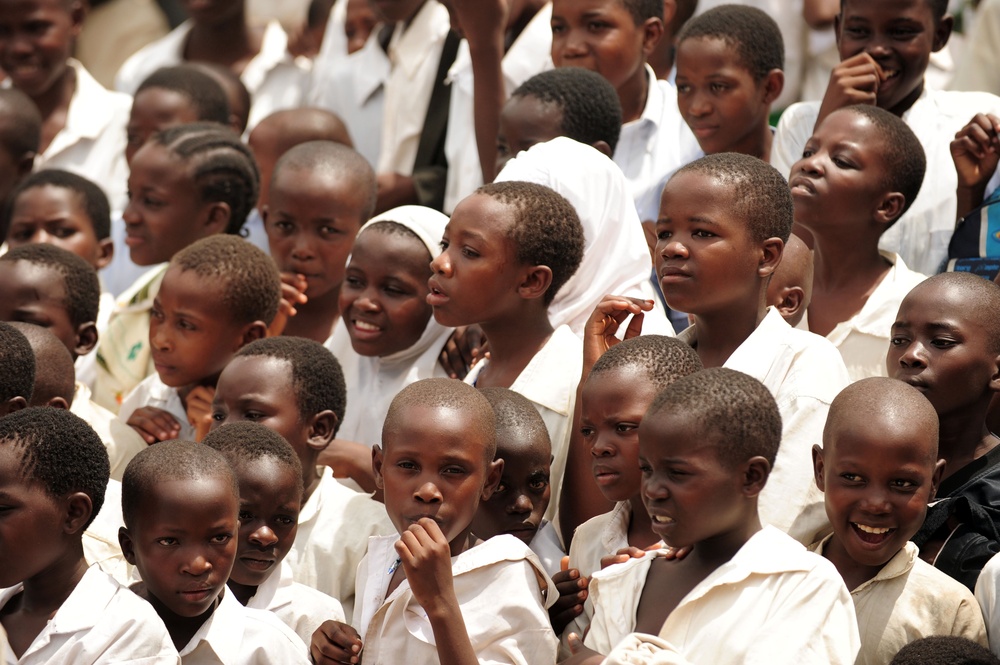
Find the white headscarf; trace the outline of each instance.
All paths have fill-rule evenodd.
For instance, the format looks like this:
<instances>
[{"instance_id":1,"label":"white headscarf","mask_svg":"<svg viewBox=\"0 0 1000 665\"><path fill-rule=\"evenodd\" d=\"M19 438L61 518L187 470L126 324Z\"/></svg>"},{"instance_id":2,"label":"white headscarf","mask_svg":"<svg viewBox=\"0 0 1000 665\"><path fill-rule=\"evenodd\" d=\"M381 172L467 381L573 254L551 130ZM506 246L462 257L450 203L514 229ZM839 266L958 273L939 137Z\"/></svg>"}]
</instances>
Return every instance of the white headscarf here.
<instances>
[{"instance_id":1,"label":"white headscarf","mask_svg":"<svg viewBox=\"0 0 1000 665\"><path fill-rule=\"evenodd\" d=\"M432 315L423 333L416 343L410 347L385 357L369 357L360 355L353 350L348 333L342 321L338 321L325 345L339 360L343 369L347 387L347 408L344 421L338 433L338 438L359 442L370 446L380 442L383 423L390 404L395 395L409 384L426 378L447 376L438 363L439 353L453 329L440 326ZM422 206L401 206L376 216L361 228L358 237L371 225L383 221L395 222L409 229L419 237L433 258L440 254L440 243L448 218L439 212Z\"/></svg>"},{"instance_id":2,"label":"white headscarf","mask_svg":"<svg viewBox=\"0 0 1000 665\"><path fill-rule=\"evenodd\" d=\"M658 309L646 314L642 332L673 335L673 331L654 293L651 281L652 266L646 241L625 176L614 162L594 148L565 137L559 137L545 143L537 144L508 162L495 181L525 181L547 186L564 196L576 209L584 229L585 242L583 259L577 271L558 292L549 308L550 321L555 328L566 323L579 337L588 318L603 296L610 294L655 300Z\"/></svg>"}]
</instances>

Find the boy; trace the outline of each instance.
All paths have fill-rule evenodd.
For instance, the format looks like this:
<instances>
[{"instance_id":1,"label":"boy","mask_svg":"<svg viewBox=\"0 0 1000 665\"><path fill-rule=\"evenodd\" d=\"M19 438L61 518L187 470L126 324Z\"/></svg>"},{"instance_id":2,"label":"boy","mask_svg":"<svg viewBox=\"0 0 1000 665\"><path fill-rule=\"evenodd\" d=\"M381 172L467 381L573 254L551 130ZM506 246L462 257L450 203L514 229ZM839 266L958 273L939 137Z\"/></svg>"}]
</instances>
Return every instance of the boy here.
<instances>
[{"instance_id":1,"label":"boy","mask_svg":"<svg viewBox=\"0 0 1000 665\"><path fill-rule=\"evenodd\" d=\"M222 662L243 665L265 665L272 662L308 664L304 643L272 613L243 607L225 588L237 554L239 519L239 494L235 474L221 454L206 446L184 441L170 441L146 448L128 464L122 485L122 507L124 524L118 535L125 558L136 567L142 580L131 587L138 596L148 601L160 616L184 663Z\"/></svg>"},{"instance_id":2,"label":"boy","mask_svg":"<svg viewBox=\"0 0 1000 665\"><path fill-rule=\"evenodd\" d=\"M29 406L50 407L69 410L73 400L75 375L72 358L69 352L50 330L37 325L12 321L9 325L20 331L29 342L35 361L35 379Z\"/></svg>"},{"instance_id":3,"label":"boy","mask_svg":"<svg viewBox=\"0 0 1000 665\"><path fill-rule=\"evenodd\" d=\"M833 345L818 336L791 328L776 309L766 307L768 282L781 257L792 226L792 202L786 181L776 170L756 158L734 153L724 153L705 157L679 170L665 187L657 225L656 268L664 296L671 309L692 314L695 323L678 336L695 348L706 367L724 366L742 371L762 381L773 393L782 413L783 431L777 462L760 499L762 520L786 532L806 545L827 525L820 496L811 477L810 446L820 439L830 402L849 381L841 356Z\"/></svg>"},{"instance_id":4,"label":"boy","mask_svg":"<svg viewBox=\"0 0 1000 665\"><path fill-rule=\"evenodd\" d=\"M490 342L490 359L477 364L464 380L475 387L505 387L520 393L532 401L545 421L553 447L552 482L553 496L557 498L565 465L575 398L576 372L580 366L581 342L566 324L554 330L547 311L557 292L580 266L584 242L582 226L572 205L558 193L541 185L515 181L485 185L459 204L447 225L442 242L442 253L431 262L430 292L427 299L439 324L453 326L479 324ZM557 515L557 500L550 502L547 518Z\"/></svg>"},{"instance_id":5,"label":"boy","mask_svg":"<svg viewBox=\"0 0 1000 665\"><path fill-rule=\"evenodd\" d=\"M987 93L927 90L923 81L930 54L945 47L954 24L945 0L844 0L836 25L841 63L833 72L823 101L794 104L781 116L770 160L782 174L789 174L792 164L802 156L803 148L816 125L837 108L859 103L878 106L902 118L920 139L929 169L918 197L900 223L881 236L880 248L898 253L910 268L926 275L937 273L947 255L948 244L954 228L957 176L948 151L951 140L975 112L1000 113L1000 98Z\"/></svg>"},{"instance_id":6,"label":"boy","mask_svg":"<svg viewBox=\"0 0 1000 665\"><path fill-rule=\"evenodd\" d=\"M606 663L700 662L853 663L860 647L853 603L832 564L810 553L777 529L762 526L757 509L758 496L766 483L779 446L782 422L774 399L764 385L743 373L716 367L681 378L657 395L639 427L639 449L643 500L657 534L672 548L692 547L690 554L674 562L652 553L596 573L590 587L596 614L584 644L600 653L610 653ZM586 662L582 652L576 655L573 662Z\"/></svg>"},{"instance_id":7,"label":"boy","mask_svg":"<svg viewBox=\"0 0 1000 665\"><path fill-rule=\"evenodd\" d=\"M918 548L909 541L921 526L946 464L937 455L938 419L933 407L916 389L892 378L867 378L853 384L840 393L831 406L821 448L818 444L813 449L816 483L825 496L826 510L834 532L811 548L834 564L852 593L861 633L861 652L856 663L861 665L886 663L907 643L925 636L946 635L964 637L986 645L986 631L979 607L969 590L918 557Z\"/></svg>"},{"instance_id":8,"label":"boy","mask_svg":"<svg viewBox=\"0 0 1000 665\"><path fill-rule=\"evenodd\" d=\"M647 58L647 62L654 71L657 79L662 80L673 81L676 73L675 63L676 51L676 40L677 36L698 8L698 0L663 0L664 12L663 18L664 30L663 35Z\"/></svg>"},{"instance_id":9,"label":"boy","mask_svg":"<svg viewBox=\"0 0 1000 665\"><path fill-rule=\"evenodd\" d=\"M917 286L903 299L893 326L886 362L890 375L918 388L936 409L940 425L939 454L947 463L934 505L930 506L923 525L913 538L922 558L973 590L981 569L1000 546L1000 511L996 507L996 488L1000 478L1000 441L986 427L985 420L992 398L1000 389L1000 321L995 314L1000 310L1000 286L969 273L946 273L934 276Z\"/></svg>"},{"instance_id":10,"label":"boy","mask_svg":"<svg viewBox=\"0 0 1000 665\"><path fill-rule=\"evenodd\" d=\"M39 148L42 121L38 109L27 95L14 88L0 89L0 201L6 202L10 193L16 186L20 180L31 173ZM3 221L0 221L0 237L6 237L7 231Z\"/></svg>"},{"instance_id":11,"label":"boy","mask_svg":"<svg viewBox=\"0 0 1000 665\"><path fill-rule=\"evenodd\" d=\"M220 376L212 406L213 426L250 419L276 431L292 446L300 460L304 490L301 510L298 515L298 532L287 559L295 581L314 588L339 600L348 616L353 612L355 576L358 564L367 550L368 538L394 532L384 507L366 494L356 492L336 480L330 468L317 468L319 454L333 444L344 415L346 391L341 368L335 357L319 343L297 337L273 337L252 342L239 351Z\"/></svg>"},{"instance_id":12,"label":"boy","mask_svg":"<svg viewBox=\"0 0 1000 665\"><path fill-rule=\"evenodd\" d=\"M6 546L0 550L0 625L0 651L8 652L7 663L110 663L138 662L171 665L180 662L165 628L152 607L96 567L87 568L80 536L103 506L109 475L108 457L99 438L81 419L61 409L29 408L0 419L0 492L4 497L3 539Z\"/></svg>"},{"instance_id":13,"label":"boy","mask_svg":"<svg viewBox=\"0 0 1000 665\"><path fill-rule=\"evenodd\" d=\"M204 444L221 452L234 470L240 490L240 520L237 556L227 586L243 606L273 612L306 643L324 619L343 620L343 608L338 601L323 593L293 581L291 569L284 561L296 537L298 517L302 503L302 470L296 453L280 435L262 425L251 422L236 422L212 431L204 440Z\"/></svg>"},{"instance_id":14,"label":"boy","mask_svg":"<svg viewBox=\"0 0 1000 665\"><path fill-rule=\"evenodd\" d=\"M367 556L359 567L357 577L358 604L353 627L328 621L314 636L311 652L316 663L348 662L363 649L364 663L396 663L402 653L416 663L508 662L549 664L555 661L556 640L545 615L545 594L551 584L535 557L524 543L505 533L483 543L471 532L471 523L482 501L489 499L500 481L503 462L495 459L495 417L489 402L472 387L453 379L427 379L409 385L394 398L383 431L382 445L373 447L373 466L379 487L384 490L386 509L399 534L371 539Z\"/></svg>"},{"instance_id":15,"label":"boy","mask_svg":"<svg viewBox=\"0 0 1000 665\"><path fill-rule=\"evenodd\" d=\"M814 253L814 272L812 298L806 317L799 327L824 336L840 350L852 381L871 376L885 376L884 356L889 340L891 324L902 298L926 276L909 270L897 254L878 250L879 238L903 216L920 191L926 164L919 140L901 119L875 106L858 105L836 110L819 124L792 171L789 183L794 202L795 222L811 234Z\"/></svg>"},{"instance_id":16,"label":"boy","mask_svg":"<svg viewBox=\"0 0 1000 665\"><path fill-rule=\"evenodd\" d=\"M775 307L790 326L796 327L805 315L812 298L814 263L812 251L797 235L792 234L784 248L781 262L772 275L767 291L767 302L769 306Z\"/></svg>"},{"instance_id":17,"label":"boy","mask_svg":"<svg viewBox=\"0 0 1000 665\"><path fill-rule=\"evenodd\" d=\"M3 378L0 388L0 419L10 413L26 408L32 397L35 375L35 363L30 344L21 332L7 323L0 321L0 374Z\"/></svg>"},{"instance_id":18,"label":"boy","mask_svg":"<svg viewBox=\"0 0 1000 665\"><path fill-rule=\"evenodd\" d=\"M149 444L173 438L203 438L209 428L212 396L219 374L237 350L253 340L263 338L277 311L280 298L280 280L273 262L260 250L235 235L216 235L198 241L177 253L172 260L153 303L149 331L149 341L156 373L139 384L122 403L118 418L127 422Z\"/></svg>"}]
</instances>

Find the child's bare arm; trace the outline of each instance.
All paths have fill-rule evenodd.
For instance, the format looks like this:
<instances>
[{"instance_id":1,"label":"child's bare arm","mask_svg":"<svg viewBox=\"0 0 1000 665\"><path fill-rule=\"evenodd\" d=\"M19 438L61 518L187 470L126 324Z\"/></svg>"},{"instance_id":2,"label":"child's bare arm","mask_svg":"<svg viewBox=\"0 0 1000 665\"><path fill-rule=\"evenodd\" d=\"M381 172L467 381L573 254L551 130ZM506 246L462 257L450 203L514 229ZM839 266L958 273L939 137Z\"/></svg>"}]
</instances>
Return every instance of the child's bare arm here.
<instances>
[{"instance_id":1,"label":"child's bare arm","mask_svg":"<svg viewBox=\"0 0 1000 665\"><path fill-rule=\"evenodd\" d=\"M431 624L441 665L477 665L478 661L466 628L454 589L450 545L437 523L428 518L421 518L418 523L402 533L395 546L414 597L424 610Z\"/></svg>"},{"instance_id":2,"label":"child's bare arm","mask_svg":"<svg viewBox=\"0 0 1000 665\"><path fill-rule=\"evenodd\" d=\"M310 646L310 654L313 662L317 665L327 665L336 663L349 664L358 663L361 650L363 645L360 636L354 628L346 623L330 620L323 623L313 634Z\"/></svg>"},{"instance_id":3,"label":"child's bare arm","mask_svg":"<svg viewBox=\"0 0 1000 665\"><path fill-rule=\"evenodd\" d=\"M828 87L824 95L816 122L817 127L830 113L838 109L855 104L864 104L875 105L879 85L884 75L879 65L869 54L862 52L843 61L832 71Z\"/></svg>"},{"instance_id":4,"label":"child's bare arm","mask_svg":"<svg viewBox=\"0 0 1000 665\"><path fill-rule=\"evenodd\" d=\"M140 435L147 444L153 444L158 442L172 439L179 435L180 425L173 415L166 411L155 407L146 406L136 409L129 417L126 422Z\"/></svg>"},{"instance_id":5,"label":"child's bare arm","mask_svg":"<svg viewBox=\"0 0 1000 665\"><path fill-rule=\"evenodd\" d=\"M1000 162L1000 118L994 115L981 113L974 116L971 121L958 132L950 145L951 152L958 178L957 199L957 217L962 218L981 204L986 194L986 186Z\"/></svg>"}]
</instances>

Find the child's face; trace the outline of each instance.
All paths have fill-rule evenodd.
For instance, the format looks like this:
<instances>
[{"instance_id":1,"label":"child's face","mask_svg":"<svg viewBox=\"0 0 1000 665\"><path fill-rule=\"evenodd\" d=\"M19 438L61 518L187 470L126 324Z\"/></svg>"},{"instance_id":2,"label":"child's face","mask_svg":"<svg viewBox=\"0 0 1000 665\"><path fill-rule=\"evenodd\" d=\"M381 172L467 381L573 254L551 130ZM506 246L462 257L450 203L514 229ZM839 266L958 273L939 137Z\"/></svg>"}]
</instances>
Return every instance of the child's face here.
<instances>
[{"instance_id":1,"label":"child's face","mask_svg":"<svg viewBox=\"0 0 1000 665\"><path fill-rule=\"evenodd\" d=\"M197 23L215 24L236 18L243 11L246 0L182 0L182 4L188 16Z\"/></svg>"},{"instance_id":2,"label":"child's face","mask_svg":"<svg viewBox=\"0 0 1000 665\"><path fill-rule=\"evenodd\" d=\"M481 503L472 524L472 530L479 538L488 539L499 534L509 534L519 538L526 544L530 543L539 528L550 500L550 474L551 448L544 436L526 440L517 436L522 433L516 431L498 442L497 458L504 460L500 482L492 496Z\"/></svg>"},{"instance_id":3,"label":"child's face","mask_svg":"<svg viewBox=\"0 0 1000 665\"><path fill-rule=\"evenodd\" d=\"M551 57L556 67L572 66L581 67L601 74L619 91L629 83L633 86L645 76L645 60L658 39L659 32L652 38L646 25L638 25L621 0L554 0L551 23L552 29Z\"/></svg>"},{"instance_id":4,"label":"child's face","mask_svg":"<svg viewBox=\"0 0 1000 665\"><path fill-rule=\"evenodd\" d=\"M259 586L275 571L292 547L297 530L302 498L301 478L292 469L272 458L265 457L238 465L236 471L240 489L238 550L230 578L237 583L248 586Z\"/></svg>"},{"instance_id":5,"label":"child's face","mask_svg":"<svg viewBox=\"0 0 1000 665\"><path fill-rule=\"evenodd\" d=\"M427 303L430 255L423 243L412 237L370 230L362 233L355 243L340 292L339 307L342 319L350 336L353 350L362 356L386 356L411 347L422 335L432 314L432 309Z\"/></svg>"},{"instance_id":6,"label":"child's face","mask_svg":"<svg viewBox=\"0 0 1000 665\"><path fill-rule=\"evenodd\" d=\"M223 304L224 285L216 284L192 271L185 271L176 266L170 266L151 307L149 338L155 370L164 384L176 388L200 384L212 385L232 356L245 342L246 326L232 321Z\"/></svg>"},{"instance_id":7,"label":"child's face","mask_svg":"<svg viewBox=\"0 0 1000 665\"><path fill-rule=\"evenodd\" d=\"M176 91L162 88L147 88L136 94L134 99L127 128L126 160L131 165L136 153L154 133L173 126L199 121L198 111L188 97Z\"/></svg>"},{"instance_id":8,"label":"child's face","mask_svg":"<svg viewBox=\"0 0 1000 665\"><path fill-rule=\"evenodd\" d=\"M954 285L934 283L916 286L904 299L892 327L887 359L888 374L917 388L928 398L940 417L962 411L989 398L1000 385L1000 359L990 347L990 335L984 318L971 308L961 289Z\"/></svg>"},{"instance_id":9,"label":"child's face","mask_svg":"<svg viewBox=\"0 0 1000 665\"><path fill-rule=\"evenodd\" d=\"M113 256L113 245L111 239L97 240L93 224L82 205L81 196L72 190L50 185L32 188L22 192L13 203L10 226L7 237L7 243L10 248L37 243L46 243L54 245L78 255L98 270L106 266Z\"/></svg>"},{"instance_id":10,"label":"child's face","mask_svg":"<svg viewBox=\"0 0 1000 665\"><path fill-rule=\"evenodd\" d=\"M345 17L345 34L347 38L348 54L359 51L364 45L372 31L379 21L367 0L348 0Z\"/></svg>"},{"instance_id":11,"label":"child's face","mask_svg":"<svg viewBox=\"0 0 1000 665\"><path fill-rule=\"evenodd\" d=\"M516 259L514 246L507 231L514 223L513 212L508 206L486 195L475 194L458 203L446 227L442 240L442 253L431 262L432 277L429 282L430 293L426 301L433 307L436 320L445 327L487 323L499 317L504 317L515 301L520 299L517 290L522 281L523 272Z\"/></svg>"},{"instance_id":12,"label":"child's face","mask_svg":"<svg viewBox=\"0 0 1000 665\"><path fill-rule=\"evenodd\" d=\"M165 616L163 610L180 617L198 617L210 610L229 577L237 554L239 502L226 478L206 475L198 478L164 480L156 484L152 494L143 498L133 525L119 534L125 560L137 567L150 599L169 627L169 615Z\"/></svg>"},{"instance_id":13,"label":"child's face","mask_svg":"<svg viewBox=\"0 0 1000 665\"><path fill-rule=\"evenodd\" d=\"M581 430L585 441L590 450L593 473L602 494L610 501L622 501L635 497L640 487L638 429L645 413L656 394L656 390L643 371L634 366L607 370L590 376L583 388Z\"/></svg>"},{"instance_id":14,"label":"child's face","mask_svg":"<svg viewBox=\"0 0 1000 665\"><path fill-rule=\"evenodd\" d=\"M46 93L66 73L67 59L71 56L74 42L80 31L83 18L83 11L79 2L73 2L70 8L65 0L9 0L0 4L0 68L7 74L14 86L34 98Z\"/></svg>"},{"instance_id":15,"label":"child's face","mask_svg":"<svg viewBox=\"0 0 1000 665\"><path fill-rule=\"evenodd\" d=\"M273 180L265 222L271 253L282 272L305 275L307 282L306 296L312 300L339 288L343 279L347 257L351 252L357 232L365 221L366 195L351 177L283 168Z\"/></svg>"},{"instance_id":16,"label":"child's face","mask_svg":"<svg viewBox=\"0 0 1000 665\"><path fill-rule=\"evenodd\" d=\"M664 188L656 229L657 240L654 253L657 273L664 296L671 308L693 314L716 311L730 304L757 299L759 273L766 249L753 241L745 224L734 212L735 206L730 188L710 175L694 172L684 172L674 176Z\"/></svg>"},{"instance_id":17,"label":"child's face","mask_svg":"<svg viewBox=\"0 0 1000 665\"><path fill-rule=\"evenodd\" d=\"M123 215L126 226L126 241L133 263L144 266L169 261L175 253L205 235L203 228L213 204L202 201L186 164L163 146L154 142L141 147L133 159L128 182L129 201Z\"/></svg>"},{"instance_id":18,"label":"child's face","mask_svg":"<svg viewBox=\"0 0 1000 665\"><path fill-rule=\"evenodd\" d=\"M62 276L53 268L38 265L25 261L2 261L0 265L0 321L29 323L50 329L74 356L80 353L77 328L73 325L66 304L67 297Z\"/></svg>"},{"instance_id":19,"label":"child's face","mask_svg":"<svg viewBox=\"0 0 1000 665\"><path fill-rule=\"evenodd\" d=\"M951 23L948 17L939 22L935 20L929 0L845 0L839 22L838 44L841 61L865 51L875 60L883 71L883 78L879 82L877 94L877 106L892 111L898 108L900 113L911 105L922 92L925 71L928 65L930 54L944 47L950 34Z\"/></svg>"},{"instance_id":20,"label":"child's face","mask_svg":"<svg viewBox=\"0 0 1000 665\"><path fill-rule=\"evenodd\" d=\"M409 21L420 9L425 4L426 0L370 0L370 4L386 23L393 23L401 21Z\"/></svg>"},{"instance_id":21,"label":"child's face","mask_svg":"<svg viewBox=\"0 0 1000 665\"><path fill-rule=\"evenodd\" d=\"M562 108L554 102L545 102L532 95L513 97L507 101L500 114L496 166L497 174L501 171L508 161L521 152L539 143L543 143L563 135L563 115Z\"/></svg>"},{"instance_id":22,"label":"child's face","mask_svg":"<svg viewBox=\"0 0 1000 665\"><path fill-rule=\"evenodd\" d=\"M754 146L768 120L771 98L765 79L758 82L742 62L735 48L721 39L707 37L686 39L677 46L677 102L681 115L696 137L702 150L707 154L725 152L754 153Z\"/></svg>"},{"instance_id":23,"label":"child's face","mask_svg":"<svg viewBox=\"0 0 1000 665\"><path fill-rule=\"evenodd\" d=\"M452 546L453 555L464 550L473 519L481 502L489 499L498 484L503 464L487 461L487 443L471 431L466 422L467 415L460 410L446 407L435 408L412 405L400 414L393 429L383 433L383 447L376 446L373 451L373 466L377 486L384 491L384 500L387 513L400 534L426 516L437 523Z\"/></svg>"}]
</instances>

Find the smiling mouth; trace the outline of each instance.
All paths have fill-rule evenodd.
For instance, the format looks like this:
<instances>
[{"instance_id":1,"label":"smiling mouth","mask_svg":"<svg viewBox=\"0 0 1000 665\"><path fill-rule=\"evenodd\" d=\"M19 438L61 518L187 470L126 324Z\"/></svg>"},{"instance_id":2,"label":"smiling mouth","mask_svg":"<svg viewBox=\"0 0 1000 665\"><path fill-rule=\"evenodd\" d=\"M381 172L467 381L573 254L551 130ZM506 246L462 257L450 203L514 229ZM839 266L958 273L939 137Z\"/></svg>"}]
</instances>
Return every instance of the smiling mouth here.
<instances>
[{"instance_id":1,"label":"smiling mouth","mask_svg":"<svg viewBox=\"0 0 1000 665\"><path fill-rule=\"evenodd\" d=\"M900 75L901 71L897 69L893 69L883 68L882 70L883 76L882 81L884 82L896 78Z\"/></svg>"},{"instance_id":2,"label":"smiling mouth","mask_svg":"<svg viewBox=\"0 0 1000 665\"><path fill-rule=\"evenodd\" d=\"M352 319L352 323L356 329L362 332L381 332L382 328L374 324L364 321L356 319Z\"/></svg>"},{"instance_id":3,"label":"smiling mouth","mask_svg":"<svg viewBox=\"0 0 1000 665\"><path fill-rule=\"evenodd\" d=\"M856 535L864 542L871 545L879 545L886 541L896 529L887 527L875 527L851 521L851 525Z\"/></svg>"}]
</instances>

